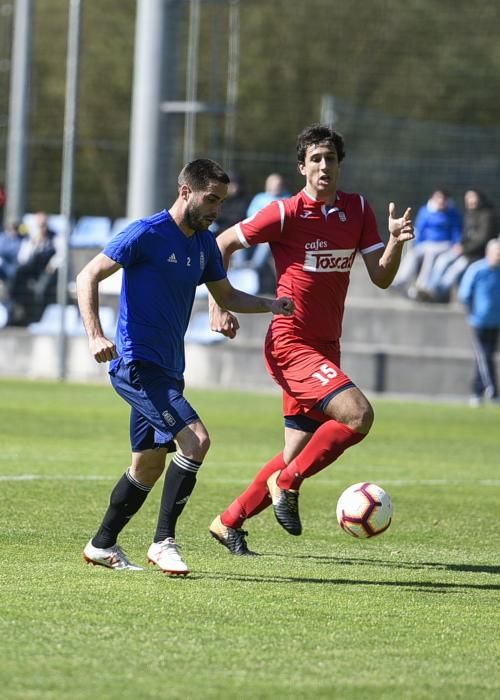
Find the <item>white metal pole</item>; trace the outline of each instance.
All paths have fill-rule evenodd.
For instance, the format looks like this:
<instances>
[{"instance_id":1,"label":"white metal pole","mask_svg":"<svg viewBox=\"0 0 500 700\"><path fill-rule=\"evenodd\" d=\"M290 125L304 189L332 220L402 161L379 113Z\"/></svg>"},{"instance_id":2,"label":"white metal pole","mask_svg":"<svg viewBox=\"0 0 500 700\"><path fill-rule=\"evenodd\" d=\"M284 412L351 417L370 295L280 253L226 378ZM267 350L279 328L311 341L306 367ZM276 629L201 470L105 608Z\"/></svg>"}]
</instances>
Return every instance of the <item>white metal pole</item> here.
<instances>
[{"instance_id":1,"label":"white metal pole","mask_svg":"<svg viewBox=\"0 0 500 700\"><path fill-rule=\"evenodd\" d=\"M240 45L240 11L239 0L229 0L229 36L228 59L228 68L226 94L226 114L224 134L224 143L223 162L225 166L231 170L234 166L234 146L236 130L236 108L238 95L239 83Z\"/></svg>"},{"instance_id":2,"label":"white metal pole","mask_svg":"<svg viewBox=\"0 0 500 700\"><path fill-rule=\"evenodd\" d=\"M64 241L64 251L63 258L58 275L58 301L61 311L58 354L59 380L65 380L67 372L67 337L65 323L67 300L69 257L70 248L69 244L73 205L74 170L78 100L80 37L80 31L82 8L82 0L70 0L69 10L65 105L63 144L63 154L61 184L60 211L64 218L65 224L63 233Z\"/></svg>"},{"instance_id":3,"label":"white metal pole","mask_svg":"<svg viewBox=\"0 0 500 700\"><path fill-rule=\"evenodd\" d=\"M160 128L162 91L165 29L165 14L168 9L164 0L137 0L132 107L130 134L130 148L127 205L127 217L138 218L152 214L158 207L159 154L161 139ZM168 70L177 70L176 66L169 66Z\"/></svg>"},{"instance_id":4,"label":"white metal pole","mask_svg":"<svg viewBox=\"0 0 500 700\"><path fill-rule=\"evenodd\" d=\"M195 103L197 95L198 69L199 40L200 30L200 0L190 0L189 34L188 43L186 90L186 99L188 103ZM186 111L185 118L184 141L183 160L185 164L193 159L195 150L196 122L196 113L194 110Z\"/></svg>"},{"instance_id":5,"label":"white metal pole","mask_svg":"<svg viewBox=\"0 0 500 700\"><path fill-rule=\"evenodd\" d=\"M10 76L10 96L6 175L6 189L7 195L5 220L20 220L26 211L26 192L27 148L29 120L32 44L32 30L33 0L16 0L15 7L12 53L12 64Z\"/></svg>"}]
</instances>

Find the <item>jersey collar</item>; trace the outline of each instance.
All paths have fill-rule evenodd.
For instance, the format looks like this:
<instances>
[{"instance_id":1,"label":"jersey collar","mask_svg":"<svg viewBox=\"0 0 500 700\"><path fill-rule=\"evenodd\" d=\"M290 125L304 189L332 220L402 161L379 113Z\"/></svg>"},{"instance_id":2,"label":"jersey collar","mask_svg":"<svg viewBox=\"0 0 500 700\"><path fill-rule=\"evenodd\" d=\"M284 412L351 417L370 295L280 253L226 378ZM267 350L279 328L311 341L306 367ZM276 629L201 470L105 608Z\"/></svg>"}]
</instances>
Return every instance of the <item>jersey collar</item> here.
<instances>
[{"instance_id":1,"label":"jersey collar","mask_svg":"<svg viewBox=\"0 0 500 700\"><path fill-rule=\"evenodd\" d=\"M306 188L305 187L302 189L302 193L305 199L322 205L325 204L324 200L318 199L308 192ZM336 196L336 201L337 203L340 198L339 193L337 191ZM335 205L331 205L329 206L333 206Z\"/></svg>"}]
</instances>

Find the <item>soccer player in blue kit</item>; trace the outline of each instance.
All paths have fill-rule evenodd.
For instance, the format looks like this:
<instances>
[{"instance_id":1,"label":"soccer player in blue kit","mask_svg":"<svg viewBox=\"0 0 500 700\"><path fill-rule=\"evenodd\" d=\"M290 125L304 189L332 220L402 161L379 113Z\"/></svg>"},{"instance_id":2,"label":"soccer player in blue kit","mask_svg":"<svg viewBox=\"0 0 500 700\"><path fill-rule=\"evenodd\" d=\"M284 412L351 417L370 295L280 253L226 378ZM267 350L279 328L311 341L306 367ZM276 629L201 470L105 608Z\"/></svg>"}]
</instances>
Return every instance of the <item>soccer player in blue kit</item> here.
<instances>
[{"instance_id":1,"label":"soccer player in blue kit","mask_svg":"<svg viewBox=\"0 0 500 700\"><path fill-rule=\"evenodd\" d=\"M175 537L176 524L195 486L197 473L211 444L207 429L184 395L184 338L193 305L197 285L206 284L211 294L221 307L237 312L291 315L295 308L290 298L268 299L248 294L233 288L228 279L214 235L207 229L216 218L227 191L229 178L220 165L210 159L196 159L183 168L178 179L178 196L171 208L134 222L110 241L101 253L94 257L77 276L78 303L89 341L90 351L97 362L110 362L109 373L113 388L131 405L130 434L132 453L131 465L112 490L109 505L99 529L83 550L85 561L114 569L140 570L117 543L118 535L142 504L165 468L167 453L177 450L166 471L156 531L147 554L147 559L168 574L184 575L190 572L182 558ZM116 343L105 337L99 319L98 284L121 268L123 275Z\"/></svg>"}]
</instances>

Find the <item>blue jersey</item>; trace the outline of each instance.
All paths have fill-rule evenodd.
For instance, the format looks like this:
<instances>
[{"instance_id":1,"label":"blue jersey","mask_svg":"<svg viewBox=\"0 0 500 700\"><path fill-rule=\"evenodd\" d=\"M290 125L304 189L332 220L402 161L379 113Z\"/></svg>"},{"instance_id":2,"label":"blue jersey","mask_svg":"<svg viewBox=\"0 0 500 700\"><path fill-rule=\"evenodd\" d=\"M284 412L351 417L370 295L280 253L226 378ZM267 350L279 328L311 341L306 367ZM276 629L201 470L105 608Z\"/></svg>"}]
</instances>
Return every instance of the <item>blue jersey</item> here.
<instances>
[{"instance_id":1,"label":"blue jersey","mask_svg":"<svg viewBox=\"0 0 500 700\"><path fill-rule=\"evenodd\" d=\"M190 318L197 285L226 278L226 273L214 235L209 231L196 232L188 238L176 224L168 212L165 210L150 217L134 222L110 241L102 252L124 268L116 343L118 354L127 362L140 359L152 362L164 368L173 378L181 379L185 368L184 337ZM114 368L116 360L111 363L110 368Z\"/></svg>"}]
</instances>

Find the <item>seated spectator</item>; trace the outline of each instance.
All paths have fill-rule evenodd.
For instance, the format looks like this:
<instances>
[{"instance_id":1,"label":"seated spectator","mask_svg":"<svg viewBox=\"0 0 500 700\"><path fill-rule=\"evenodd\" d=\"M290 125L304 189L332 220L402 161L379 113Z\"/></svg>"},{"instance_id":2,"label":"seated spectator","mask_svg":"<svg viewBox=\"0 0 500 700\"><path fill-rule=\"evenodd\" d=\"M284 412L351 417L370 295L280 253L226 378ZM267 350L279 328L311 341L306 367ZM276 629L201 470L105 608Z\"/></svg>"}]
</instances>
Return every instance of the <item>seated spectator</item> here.
<instances>
[{"instance_id":1,"label":"seated spectator","mask_svg":"<svg viewBox=\"0 0 500 700\"><path fill-rule=\"evenodd\" d=\"M500 330L500 239L496 238L490 240L487 244L485 257L471 264L463 276L459 288L459 299L466 307L468 314L468 321L473 334L473 344L475 359L475 369L472 384L472 393L470 405L475 407L480 405L484 398L488 399L496 403L500 403L495 365L495 353L497 349Z\"/></svg>"},{"instance_id":2,"label":"seated spectator","mask_svg":"<svg viewBox=\"0 0 500 700\"><path fill-rule=\"evenodd\" d=\"M430 301L448 302L453 287L459 281L467 267L472 263L484 257L487 242L491 239L496 237L497 226L495 213L491 204L479 190L469 188L464 195L464 212L462 240L437 257L427 287L422 291L422 295L428 297Z\"/></svg>"},{"instance_id":3,"label":"seated spectator","mask_svg":"<svg viewBox=\"0 0 500 700\"><path fill-rule=\"evenodd\" d=\"M242 249L235 252L232 257L232 267L250 267L258 272L260 280L260 292L274 293L275 274L269 243L260 243L248 249ZM252 217L259 211L272 202L278 199L282 199L291 196L286 189L283 177L277 173L271 173L265 180L265 190L255 195L252 199L246 212L246 218Z\"/></svg>"},{"instance_id":4,"label":"seated spectator","mask_svg":"<svg viewBox=\"0 0 500 700\"><path fill-rule=\"evenodd\" d=\"M11 325L25 325L39 320L47 304L54 302L56 298L57 282L57 271L60 261L59 243L56 239L56 234L48 228L48 216L43 212L39 212L36 216L34 229L31 235L25 237L21 244L18 255L18 266L11 287L12 312L10 321Z\"/></svg>"},{"instance_id":5,"label":"seated spectator","mask_svg":"<svg viewBox=\"0 0 500 700\"><path fill-rule=\"evenodd\" d=\"M14 221L8 223L0 234L0 280L4 283L8 298L9 297L12 283L15 277L18 266L18 258L19 252L24 235L21 230L21 226L20 222Z\"/></svg>"},{"instance_id":6,"label":"seated spectator","mask_svg":"<svg viewBox=\"0 0 500 700\"><path fill-rule=\"evenodd\" d=\"M4 211L6 203L6 194L5 187L3 183L0 183L0 225L3 225L4 215Z\"/></svg>"},{"instance_id":7,"label":"seated spectator","mask_svg":"<svg viewBox=\"0 0 500 700\"><path fill-rule=\"evenodd\" d=\"M427 288L434 263L438 255L448 250L454 245L460 242L462 235L462 215L449 197L448 191L438 187L433 193L427 204L420 208L415 219L415 242L408 250L402 261L398 272L393 282L392 287L401 291L405 291L410 299L421 299Z\"/></svg>"}]
</instances>

